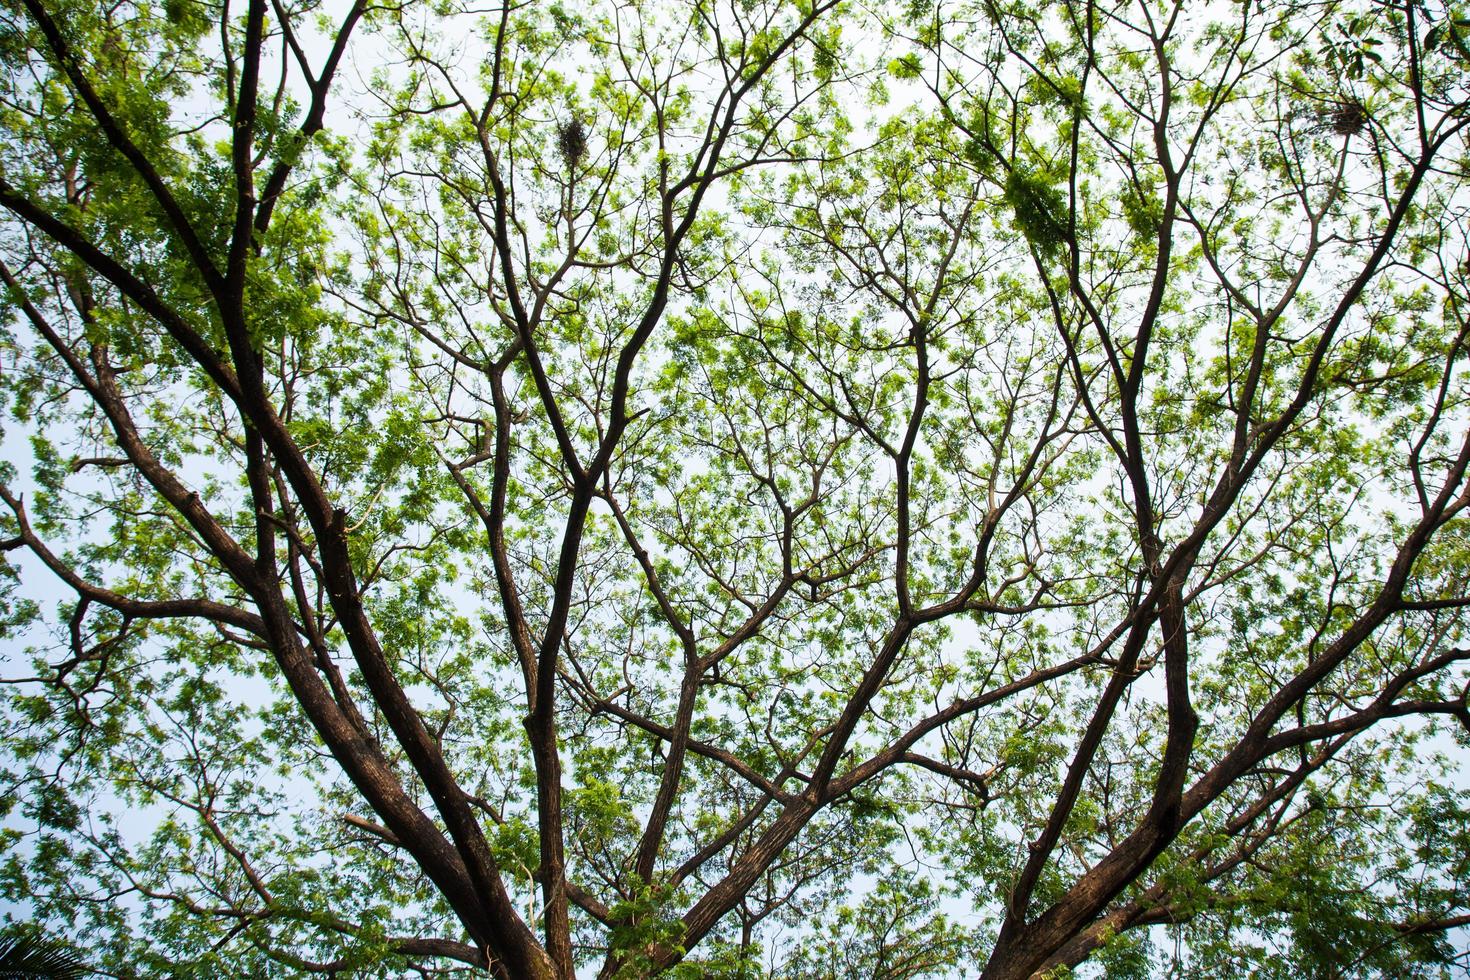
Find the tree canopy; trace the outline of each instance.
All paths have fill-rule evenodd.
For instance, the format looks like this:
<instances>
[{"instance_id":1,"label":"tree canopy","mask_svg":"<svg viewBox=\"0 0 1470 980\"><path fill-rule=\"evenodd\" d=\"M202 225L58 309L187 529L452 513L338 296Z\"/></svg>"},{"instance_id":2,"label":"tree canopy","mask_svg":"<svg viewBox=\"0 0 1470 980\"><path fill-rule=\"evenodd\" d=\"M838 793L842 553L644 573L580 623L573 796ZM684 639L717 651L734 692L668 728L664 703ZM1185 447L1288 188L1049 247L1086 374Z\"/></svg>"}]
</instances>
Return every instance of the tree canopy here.
<instances>
[{"instance_id":1,"label":"tree canopy","mask_svg":"<svg viewBox=\"0 0 1470 980\"><path fill-rule=\"evenodd\" d=\"M0 389L4 401L0 890L13 938L49 933L108 976L490 973L500 978L1066 976L1440 977L1465 966L1470 907L1470 640L1470 183L1470 18L1438 0L924 1L868 6L836 0L575 0L505 4L296 0L5 0L0 9Z\"/></svg>"}]
</instances>

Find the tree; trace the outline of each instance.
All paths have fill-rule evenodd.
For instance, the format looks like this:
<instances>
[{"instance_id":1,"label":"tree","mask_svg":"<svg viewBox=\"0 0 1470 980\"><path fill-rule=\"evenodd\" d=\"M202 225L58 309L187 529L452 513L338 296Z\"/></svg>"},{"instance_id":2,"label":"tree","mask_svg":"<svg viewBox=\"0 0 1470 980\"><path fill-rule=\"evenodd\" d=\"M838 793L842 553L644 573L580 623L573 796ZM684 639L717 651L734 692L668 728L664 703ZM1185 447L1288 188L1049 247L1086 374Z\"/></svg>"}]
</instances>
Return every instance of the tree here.
<instances>
[{"instance_id":1,"label":"tree","mask_svg":"<svg viewBox=\"0 0 1470 980\"><path fill-rule=\"evenodd\" d=\"M9 0L3 18L0 276L5 285L7 671L4 894L118 974L490 971L499 977L837 975L1054 975L1092 961L1109 975L1433 976L1462 959L1470 907L1470 812L1453 770L1470 738L1467 597L1470 28L1461 9L1417 2L912 4L888 16L826 0L504 6L178 0L99 6L69 0Z\"/></svg>"}]
</instances>

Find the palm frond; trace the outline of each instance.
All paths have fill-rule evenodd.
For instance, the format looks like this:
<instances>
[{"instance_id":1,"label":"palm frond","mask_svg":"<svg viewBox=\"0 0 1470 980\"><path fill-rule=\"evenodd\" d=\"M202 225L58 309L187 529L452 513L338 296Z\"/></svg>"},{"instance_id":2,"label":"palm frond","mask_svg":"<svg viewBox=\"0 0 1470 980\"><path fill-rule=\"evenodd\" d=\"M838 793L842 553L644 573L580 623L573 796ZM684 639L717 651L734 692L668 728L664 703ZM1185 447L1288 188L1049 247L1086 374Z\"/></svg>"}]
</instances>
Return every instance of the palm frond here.
<instances>
[{"instance_id":1,"label":"palm frond","mask_svg":"<svg viewBox=\"0 0 1470 980\"><path fill-rule=\"evenodd\" d=\"M56 940L40 936L21 936L0 940L0 980L78 980L92 972L64 945Z\"/></svg>"}]
</instances>

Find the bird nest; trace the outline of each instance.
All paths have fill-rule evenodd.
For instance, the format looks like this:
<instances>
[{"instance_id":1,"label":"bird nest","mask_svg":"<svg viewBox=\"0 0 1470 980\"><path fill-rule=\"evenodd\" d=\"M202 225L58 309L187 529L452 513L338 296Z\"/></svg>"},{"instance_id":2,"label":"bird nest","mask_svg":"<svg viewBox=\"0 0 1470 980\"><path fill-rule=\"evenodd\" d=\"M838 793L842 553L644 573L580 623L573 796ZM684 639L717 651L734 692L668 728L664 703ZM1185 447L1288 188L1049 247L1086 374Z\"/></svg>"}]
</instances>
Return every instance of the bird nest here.
<instances>
[{"instance_id":1,"label":"bird nest","mask_svg":"<svg viewBox=\"0 0 1470 980\"><path fill-rule=\"evenodd\" d=\"M1338 104L1329 115L1327 120L1333 132L1339 135L1346 136L1358 135L1367 124L1369 118L1365 107L1355 100L1349 100Z\"/></svg>"},{"instance_id":2,"label":"bird nest","mask_svg":"<svg viewBox=\"0 0 1470 980\"><path fill-rule=\"evenodd\" d=\"M558 134L558 149L565 162L570 166L576 165L585 154L587 147L587 135L586 130L582 122L575 117L560 127Z\"/></svg>"}]
</instances>

